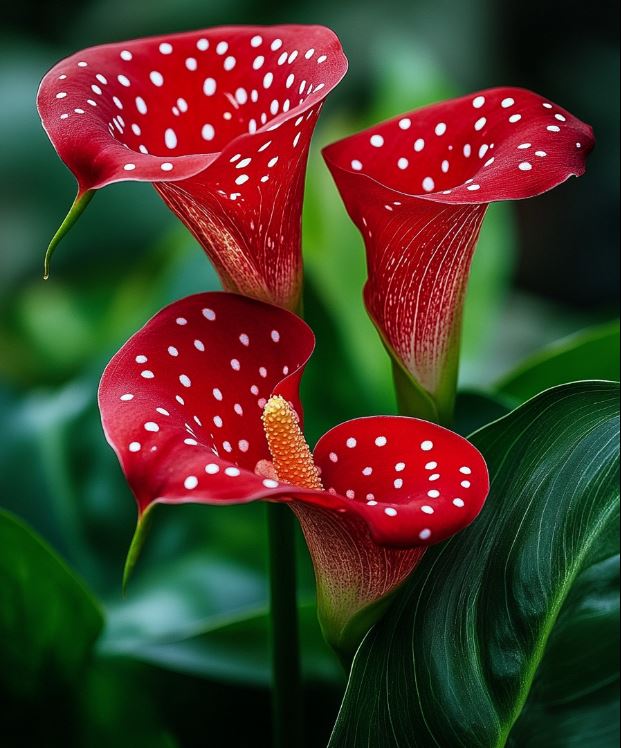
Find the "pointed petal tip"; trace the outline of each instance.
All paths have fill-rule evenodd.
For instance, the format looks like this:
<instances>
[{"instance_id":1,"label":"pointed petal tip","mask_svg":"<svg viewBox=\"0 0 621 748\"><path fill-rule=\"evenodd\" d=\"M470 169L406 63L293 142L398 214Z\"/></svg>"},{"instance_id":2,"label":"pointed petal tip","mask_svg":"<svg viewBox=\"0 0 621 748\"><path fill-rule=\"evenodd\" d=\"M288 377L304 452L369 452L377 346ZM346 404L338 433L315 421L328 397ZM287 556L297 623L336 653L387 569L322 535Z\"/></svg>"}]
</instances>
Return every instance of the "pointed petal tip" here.
<instances>
[{"instance_id":1,"label":"pointed petal tip","mask_svg":"<svg viewBox=\"0 0 621 748\"><path fill-rule=\"evenodd\" d=\"M51 259L56 249L62 240L76 222L92 199L96 190L86 190L84 191L79 191L72 205L63 221L50 242L45 253L43 279L48 281L50 274Z\"/></svg>"},{"instance_id":2,"label":"pointed petal tip","mask_svg":"<svg viewBox=\"0 0 621 748\"><path fill-rule=\"evenodd\" d=\"M124 564L122 582L122 592L125 597L128 586L134 570L143 549L151 523L153 513L152 508L157 505L154 503L141 510L140 507L136 526Z\"/></svg>"}]
</instances>

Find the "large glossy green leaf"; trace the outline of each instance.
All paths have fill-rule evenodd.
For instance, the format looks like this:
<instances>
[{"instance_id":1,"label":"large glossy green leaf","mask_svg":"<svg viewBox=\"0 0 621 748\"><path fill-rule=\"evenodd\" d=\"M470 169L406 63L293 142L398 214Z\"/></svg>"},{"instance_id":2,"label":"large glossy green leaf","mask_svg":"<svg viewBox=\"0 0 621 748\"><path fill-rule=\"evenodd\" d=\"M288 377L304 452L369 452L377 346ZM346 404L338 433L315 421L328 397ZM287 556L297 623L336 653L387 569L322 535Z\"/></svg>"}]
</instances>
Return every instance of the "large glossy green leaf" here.
<instances>
[{"instance_id":1,"label":"large glossy green leaf","mask_svg":"<svg viewBox=\"0 0 621 748\"><path fill-rule=\"evenodd\" d=\"M498 392L519 402L524 402L545 389L561 384L586 379L619 380L620 367L619 352L619 322L617 321L587 329L549 345L529 358L508 374L496 386Z\"/></svg>"},{"instance_id":2,"label":"large glossy green leaf","mask_svg":"<svg viewBox=\"0 0 621 748\"><path fill-rule=\"evenodd\" d=\"M103 622L100 610L88 591L59 558L25 525L10 514L0 510L0 693L23 704L38 698L53 684L57 688L71 684L82 672Z\"/></svg>"},{"instance_id":3,"label":"large glossy green leaf","mask_svg":"<svg viewBox=\"0 0 621 748\"><path fill-rule=\"evenodd\" d=\"M386 618L370 633L356 656L344 703L331 742L331 748L503 748L565 748L572 746L611 748L619 743L616 710L618 595L618 387L610 382L581 382L549 390L471 437L488 460L492 481L490 497L480 517L471 527L444 545L430 550Z\"/></svg>"}]
</instances>

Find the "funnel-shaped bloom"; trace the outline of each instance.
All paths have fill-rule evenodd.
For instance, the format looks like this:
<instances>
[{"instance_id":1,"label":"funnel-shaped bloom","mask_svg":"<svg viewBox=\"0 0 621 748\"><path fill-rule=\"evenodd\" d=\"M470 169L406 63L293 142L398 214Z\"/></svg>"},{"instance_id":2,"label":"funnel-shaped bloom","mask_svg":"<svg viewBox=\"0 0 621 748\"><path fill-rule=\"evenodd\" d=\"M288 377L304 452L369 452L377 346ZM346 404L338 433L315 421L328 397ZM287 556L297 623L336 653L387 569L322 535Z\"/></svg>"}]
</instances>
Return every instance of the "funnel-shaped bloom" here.
<instances>
[{"instance_id":1,"label":"funnel-shaped bloom","mask_svg":"<svg viewBox=\"0 0 621 748\"><path fill-rule=\"evenodd\" d=\"M328 639L337 647L352 647L379 614L382 602L401 584L420 559L427 545L444 540L470 523L478 514L488 493L488 476L483 457L467 440L441 427L416 419L400 417L361 418L338 425L320 439L312 456L301 431L300 379L314 346L314 335L301 319L282 309L228 293L206 293L184 299L164 309L131 338L109 364L102 378L99 397L104 429L136 497L141 519L153 503L239 503L261 500L288 502L300 520L315 565L321 621Z\"/></svg>"},{"instance_id":2,"label":"funnel-shaped bloom","mask_svg":"<svg viewBox=\"0 0 621 748\"><path fill-rule=\"evenodd\" d=\"M592 129L560 107L531 92L514 88L498 88L433 105L375 126L327 147L323 153L350 215L365 239L369 277L364 292L367 309L396 362L397 383L403 386L409 374L415 387L401 386L401 395L417 400L409 404L414 411L442 419L450 415L455 388L462 309L471 260L487 205L494 201L528 198L544 192L585 171L585 161L594 144Z\"/></svg>"},{"instance_id":3,"label":"funnel-shaped bloom","mask_svg":"<svg viewBox=\"0 0 621 748\"><path fill-rule=\"evenodd\" d=\"M310 140L324 98L345 74L347 64L338 39L330 30L319 26L276 26L272 27L225 27L94 47L64 59L46 74L39 89L38 108L46 131L58 153L77 178L78 196L72 212L59 232L61 236L95 190L115 182L130 180L152 182L167 204L189 228L211 258L227 289L295 309L300 291L300 224L305 168Z\"/></svg>"}]
</instances>

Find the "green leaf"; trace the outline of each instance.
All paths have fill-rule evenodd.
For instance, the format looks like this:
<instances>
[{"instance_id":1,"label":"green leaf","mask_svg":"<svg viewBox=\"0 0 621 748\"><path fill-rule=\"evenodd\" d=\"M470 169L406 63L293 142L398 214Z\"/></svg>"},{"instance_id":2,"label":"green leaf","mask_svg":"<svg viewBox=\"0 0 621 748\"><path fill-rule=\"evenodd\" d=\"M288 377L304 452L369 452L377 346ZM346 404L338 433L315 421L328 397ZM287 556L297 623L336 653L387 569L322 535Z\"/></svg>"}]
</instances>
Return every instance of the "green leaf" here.
<instances>
[{"instance_id":1,"label":"green leaf","mask_svg":"<svg viewBox=\"0 0 621 748\"><path fill-rule=\"evenodd\" d=\"M589 746L608 748L618 745L618 722L612 719L617 696L612 686L618 678L617 636L618 614L618 385L601 382L582 382L551 389L471 437L487 459L492 481L491 494L481 515L470 528L444 544L429 551L385 619L370 632L356 656L345 699L330 744L331 748L363 746L377 748L503 748Z\"/></svg>"},{"instance_id":2,"label":"green leaf","mask_svg":"<svg viewBox=\"0 0 621 748\"><path fill-rule=\"evenodd\" d=\"M57 687L72 683L81 673L103 624L102 614L88 591L49 547L16 518L0 510L0 692L22 702L38 698L51 683Z\"/></svg>"},{"instance_id":3,"label":"green leaf","mask_svg":"<svg viewBox=\"0 0 621 748\"><path fill-rule=\"evenodd\" d=\"M206 621L158 636L124 637L108 633L104 638L99 651L107 656L129 654L135 659L177 672L195 675L216 680L264 686L270 684L271 670L269 647L269 614L263 609L225 616L214 616ZM299 607L301 644L305 679L312 681L339 683L344 675L336 658L323 639L319 625L314 604L306 604Z\"/></svg>"},{"instance_id":4,"label":"green leaf","mask_svg":"<svg viewBox=\"0 0 621 748\"><path fill-rule=\"evenodd\" d=\"M522 403L544 390L557 385L585 379L597 379L618 381L620 377L619 348L619 322L616 321L585 330L546 347L526 360L513 371L506 375L497 385L497 391Z\"/></svg>"}]
</instances>

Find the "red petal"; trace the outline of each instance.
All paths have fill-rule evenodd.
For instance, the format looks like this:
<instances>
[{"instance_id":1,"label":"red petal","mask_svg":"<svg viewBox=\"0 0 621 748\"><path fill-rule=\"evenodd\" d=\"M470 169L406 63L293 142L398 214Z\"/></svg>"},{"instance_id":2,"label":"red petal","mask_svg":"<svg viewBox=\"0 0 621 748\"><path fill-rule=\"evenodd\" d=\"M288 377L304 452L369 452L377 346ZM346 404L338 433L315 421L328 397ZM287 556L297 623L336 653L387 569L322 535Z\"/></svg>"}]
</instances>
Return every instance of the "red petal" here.
<instances>
[{"instance_id":1,"label":"red petal","mask_svg":"<svg viewBox=\"0 0 621 748\"><path fill-rule=\"evenodd\" d=\"M460 436L428 422L402 417L375 417L354 420L337 426L321 438L314 452L316 464L320 466L324 487L335 492L332 508L318 509L316 497L310 497L315 506L297 501L293 507L303 528L316 571L320 612L326 636L339 648L345 646L343 638L355 645L379 613L367 613L359 623L360 630L351 630L358 613L390 594L405 580L420 560L427 545L443 540L467 526L480 512L489 489L489 480L485 462L476 448Z\"/></svg>"},{"instance_id":2,"label":"red petal","mask_svg":"<svg viewBox=\"0 0 621 748\"><path fill-rule=\"evenodd\" d=\"M594 145L591 128L538 95L520 88L493 89L425 108L378 125L325 148L324 155L350 215L365 238L369 275L365 291L366 306L386 341L404 366L432 396L453 388L463 299L470 263L486 207L490 201L531 197L554 187L572 175L582 175L586 157Z\"/></svg>"},{"instance_id":3,"label":"red petal","mask_svg":"<svg viewBox=\"0 0 621 748\"><path fill-rule=\"evenodd\" d=\"M289 312L235 295L207 292L178 301L161 311L125 344L110 362L103 375L99 393L102 420L107 439L117 453L124 472L136 496L141 513L154 501L215 503L223 501L243 502L270 495L275 485L253 472L258 461L270 458L260 418L265 401L276 388L301 413L298 390L301 374L314 346L314 336L306 324Z\"/></svg>"},{"instance_id":4,"label":"red petal","mask_svg":"<svg viewBox=\"0 0 621 748\"><path fill-rule=\"evenodd\" d=\"M326 491L320 492L267 484L254 471L259 461L270 459L261 421L262 407L273 392L283 395L301 415L298 384L314 345L314 336L304 321L282 309L226 293L204 293L183 299L162 310L125 344L107 366L100 385L99 398L104 429L143 510L152 501L218 502L224 500L245 501L260 497L277 498L283 494L335 514L354 514L365 522L375 542L391 546L408 547L439 542L468 525L479 512L487 493L487 472L482 456L467 440L437 425L411 418L393 417L360 418L337 426L320 439L314 453ZM233 482L223 469L228 465L242 469ZM214 462L221 470L205 467Z\"/></svg>"},{"instance_id":5,"label":"red petal","mask_svg":"<svg viewBox=\"0 0 621 748\"><path fill-rule=\"evenodd\" d=\"M42 80L37 104L46 130L57 151L78 179L80 193L122 180L153 181L167 203L196 236L214 262L228 288L293 308L299 293L300 256L300 218L305 166L309 143L323 99L345 74L346 61L337 38L330 30L319 26L279 26L271 27L226 27L89 48L58 63Z\"/></svg>"},{"instance_id":6,"label":"red petal","mask_svg":"<svg viewBox=\"0 0 621 748\"><path fill-rule=\"evenodd\" d=\"M340 504L365 520L375 541L385 545L407 547L432 544L444 540L470 524L481 510L489 489L487 468L479 451L464 438L435 424L412 418L383 416L357 419L339 425L323 436L317 444L314 455L321 472L324 487L346 497L346 502Z\"/></svg>"}]
</instances>

